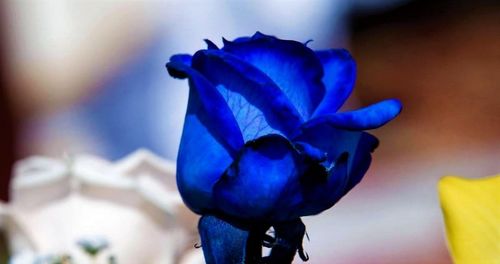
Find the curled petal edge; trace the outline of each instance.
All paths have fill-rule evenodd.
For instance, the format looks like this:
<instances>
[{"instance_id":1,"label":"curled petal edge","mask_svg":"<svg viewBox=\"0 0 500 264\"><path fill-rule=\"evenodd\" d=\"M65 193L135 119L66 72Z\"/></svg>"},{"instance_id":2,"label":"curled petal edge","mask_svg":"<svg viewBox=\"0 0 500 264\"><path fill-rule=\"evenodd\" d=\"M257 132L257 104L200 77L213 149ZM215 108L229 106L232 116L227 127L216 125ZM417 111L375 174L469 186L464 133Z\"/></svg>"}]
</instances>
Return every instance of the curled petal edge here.
<instances>
[{"instance_id":1,"label":"curled petal edge","mask_svg":"<svg viewBox=\"0 0 500 264\"><path fill-rule=\"evenodd\" d=\"M348 130L367 130L379 128L398 116L402 109L402 105L400 101L396 99L388 99L369 106L367 107L352 111L325 115L312 119L302 125L302 129L311 127L321 123L327 123L335 127Z\"/></svg>"},{"instance_id":2,"label":"curled petal edge","mask_svg":"<svg viewBox=\"0 0 500 264\"><path fill-rule=\"evenodd\" d=\"M324 70L324 75L322 79L323 83L324 83L326 92L322 100L313 113L313 118L326 114L333 114L342 106L352 92L356 77L356 63L348 51L344 49L333 49L329 50L314 51L316 54L323 66Z\"/></svg>"}]
</instances>

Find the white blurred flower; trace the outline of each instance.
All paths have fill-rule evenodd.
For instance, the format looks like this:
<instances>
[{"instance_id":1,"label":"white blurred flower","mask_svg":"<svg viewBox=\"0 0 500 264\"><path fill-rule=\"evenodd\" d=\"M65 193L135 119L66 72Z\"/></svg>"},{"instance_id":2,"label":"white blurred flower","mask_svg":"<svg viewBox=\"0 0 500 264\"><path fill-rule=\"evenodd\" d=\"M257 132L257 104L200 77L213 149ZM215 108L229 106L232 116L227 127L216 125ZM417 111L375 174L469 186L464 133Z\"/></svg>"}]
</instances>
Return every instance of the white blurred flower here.
<instances>
[{"instance_id":1,"label":"white blurred flower","mask_svg":"<svg viewBox=\"0 0 500 264\"><path fill-rule=\"evenodd\" d=\"M53 159L45 157L32 157L18 162L15 167L13 182L11 188L11 202L0 207L2 218L1 225L7 232L12 255L11 264L44 263L67 263L84 264L111 263L126 264L149 263L153 264L186 263L185 258L194 259L189 263L203 263L201 250L194 249L197 217L184 206L175 186L175 167L171 162L164 160L144 150L140 150L125 158L114 163L91 156L80 155L62 160Z\"/></svg>"}]
</instances>

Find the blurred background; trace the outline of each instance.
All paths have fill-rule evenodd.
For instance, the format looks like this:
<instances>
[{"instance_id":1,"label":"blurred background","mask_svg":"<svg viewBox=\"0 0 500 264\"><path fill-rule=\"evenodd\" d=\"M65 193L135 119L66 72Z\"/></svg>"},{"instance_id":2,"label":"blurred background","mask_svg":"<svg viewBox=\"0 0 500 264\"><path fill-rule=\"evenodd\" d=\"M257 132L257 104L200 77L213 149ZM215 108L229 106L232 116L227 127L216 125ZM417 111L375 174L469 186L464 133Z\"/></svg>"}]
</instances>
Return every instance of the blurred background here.
<instances>
[{"instance_id":1,"label":"blurred background","mask_svg":"<svg viewBox=\"0 0 500 264\"><path fill-rule=\"evenodd\" d=\"M314 40L309 46L318 49L345 47L351 51L358 64L358 76L355 91L343 109L357 108L393 96L402 100L405 109L395 121L373 132L381 141L369 171L362 182L332 209L318 216L305 219L310 239L304 246L311 257L310 263L450 263L445 240L441 213L436 191L436 183L443 175L459 175L473 177L492 175L500 171L500 2L487 0L467 1L394 0L254 1L177 1L57 0L47 1L25 0L9 0L0 2L0 60L2 88L0 92L0 198L8 202L10 176L14 161L36 154L58 157L68 154L88 153L112 160L121 158L139 148L146 148L166 159L175 160L187 102L187 82L171 79L163 67L173 53L192 53L206 46L202 40L208 38L221 45L221 37L232 39L259 31L285 39ZM4 240L1 244L4 263L8 251Z\"/></svg>"}]
</instances>

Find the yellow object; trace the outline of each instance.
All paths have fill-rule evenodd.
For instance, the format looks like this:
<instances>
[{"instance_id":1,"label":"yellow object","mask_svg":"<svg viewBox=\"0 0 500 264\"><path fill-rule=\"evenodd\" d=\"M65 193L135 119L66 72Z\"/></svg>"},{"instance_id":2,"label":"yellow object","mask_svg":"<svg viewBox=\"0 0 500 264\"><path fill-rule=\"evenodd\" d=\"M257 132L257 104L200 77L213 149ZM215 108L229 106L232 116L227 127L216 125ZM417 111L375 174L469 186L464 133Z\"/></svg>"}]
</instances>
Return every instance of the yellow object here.
<instances>
[{"instance_id":1,"label":"yellow object","mask_svg":"<svg viewBox=\"0 0 500 264\"><path fill-rule=\"evenodd\" d=\"M484 263L493 264L500 264L500 174L490 177L478 179L468 179L451 176L447 176L441 179L438 186L441 205L443 211L448 241L452 257L455 263L460 264L479 264Z\"/></svg>"}]
</instances>

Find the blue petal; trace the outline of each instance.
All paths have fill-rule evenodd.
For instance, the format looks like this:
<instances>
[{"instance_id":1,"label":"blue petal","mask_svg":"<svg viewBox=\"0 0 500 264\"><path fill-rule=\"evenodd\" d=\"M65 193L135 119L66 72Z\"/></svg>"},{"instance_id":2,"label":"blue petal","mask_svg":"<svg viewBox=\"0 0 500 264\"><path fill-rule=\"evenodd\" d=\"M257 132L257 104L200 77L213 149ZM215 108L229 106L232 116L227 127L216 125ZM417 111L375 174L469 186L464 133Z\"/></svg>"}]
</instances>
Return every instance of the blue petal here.
<instances>
[{"instance_id":1,"label":"blue petal","mask_svg":"<svg viewBox=\"0 0 500 264\"><path fill-rule=\"evenodd\" d=\"M365 173L369 166L371 161L371 153L379 143L376 138L364 132L339 129L327 122L322 123L317 123L313 126L303 128L301 132L294 140L303 144L309 144L313 147L323 151L327 153L327 161L322 163L327 168L328 176L323 184L308 184L304 179L303 182L307 188L304 188L304 206L300 212L301 215L311 215L319 213L331 207L355 185L359 182ZM314 182L318 180L310 180Z\"/></svg>"},{"instance_id":2,"label":"blue petal","mask_svg":"<svg viewBox=\"0 0 500 264\"><path fill-rule=\"evenodd\" d=\"M301 204L299 177L302 173L301 162L297 153L288 140L278 135L267 135L247 144L238 158L214 187L214 198L217 205L222 212L233 217L258 221L283 221L297 218L295 211Z\"/></svg>"},{"instance_id":3,"label":"blue petal","mask_svg":"<svg viewBox=\"0 0 500 264\"><path fill-rule=\"evenodd\" d=\"M382 126L396 117L401 112L402 106L399 100L395 99L389 99L357 110L346 112L331 114L320 116L309 121L302 126L304 128L308 128L317 124L326 122L338 128L353 130L363 130L374 129Z\"/></svg>"},{"instance_id":4,"label":"blue petal","mask_svg":"<svg viewBox=\"0 0 500 264\"><path fill-rule=\"evenodd\" d=\"M235 119L225 101L212 84L196 71L181 63L175 61L167 64L169 72L190 78L190 94L177 163L177 182L181 195L188 206L194 211L200 213L212 207L211 199L213 183L219 179L225 169L229 166L243 144L243 140Z\"/></svg>"},{"instance_id":5,"label":"blue petal","mask_svg":"<svg viewBox=\"0 0 500 264\"><path fill-rule=\"evenodd\" d=\"M296 142L295 141L294 146L299 152L300 153L308 157L312 160L316 162L320 163L326 160L327 158L327 153L306 143L302 142Z\"/></svg>"},{"instance_id":6,"label":"blue petal","mask_svg":"<svg viewBox=\"0 0 500 264\"><path fill-rule=\"evenodd\" d=\"M307 120L318 105L325 94L325 89L321 80L323 73L323 69L321 63L312 50L308 48L303 44L299 42L288 40L281 40L271 36L267 36L257 32L252 38L241 38L231 42L225 41L224 46L222 50L233 54L256 67L270 77L283 91L304 119Z\"/></svg>"},{"instance_id":7,"label":"blue petal","mask_svg":"<svg viewBox=\"0 0 500 264\"><path fill-rule=\"evenodd\" d=\"M224 52L212 50L201 51L196 53L193 59L193 67L201 73L214 84L215 84L233 112L241 130L245 141L252 140L266 134L279 133L288 136L292 135L298 127L302 124L302 120L298 112L279 88L263 73L251 65L230 54Z\"/></svg>"},{"instance_id":8,"label":"blue petal","mask_svg":"<svg viewBox=\"0 0 500 264\"><path fill-rule=\"evenodd\" d=\"M367 171L370 165L371 161L371 154L379 144L378 139L372 135L367 133L362 133L359 143L355 152L354 157L352 157L352 165L349 171L349 179L347 185L344 190L344 195L360 182L364 175Z\"/></svg>"},{"instance_id":9,"label":"blue petal","mask_svg":"<svg viewBox=\"0 0 500 264\"><path fill-rule=\"evenodd\" d=\"M191 64L192 56L189 54L177 54L170 57L170 59L171 62L177 62L187 66L190 66ZM180 77L174 76L172 76L178 78Z\"/></svg>"},{"instance_id":10,"label":"blue petal","mask_svg":"<svg viewBox=\"0 0 500 264\"><path fill-rule=\"evenodd\" d=\"M233 160L229 152L212 134L207 123L211 122L204 115L201 107L197 107L199 104L198 99L191 95L187 113L184 124L177 161L177 186L182 197L187 206L196 213L202 214L213 208L212 197L212 189L214 184L231 164Z\"/></svg>"},{"instance_id":11,"label":"blue petal","mask_svg":"<svg viewBox=\"0 0 500 264\"><path fill-rule=\"evenodd\" d=\"M318 107L313 114L313 118L326 114L331 114L336 112L348 98L352 91L356 76L356 65L354 60L347 50L343 49L331 49L333 50L316 51L316 54L323 65L324 71L323 82L326 89L326 93Z\"/></svg>"},{"instance_id":12,"label":"blue petal","mask_svg":"<svg viewBox=\"0 0 500 264\"><path fill-rule=\"evenodd\" d=\"M358 131L352 131L336 128L327 122L322 123L318 123L312 126L303 128L298 136L293 139L294 142L300 142L303 144L308 144L326 153L328 158L322 163L329 171L334 166L338 166L337 162L343 155L347 155L348 166L348 170L350 170L354 156L362 134L364 132Z\"/></svg>"},{"instance_id":13,"label":"blue petal","mask_svg":"<svg viewBox=\"0 0 500 264\"><path fill-rule=\"evenodd\" d=\"M329 169L322 180L318 172L313 170L305 175L302 181L303 189L304 203L299 213L303 216L318 214L330 208L345 195L349 177L347 168L348 164L348 153L344 153L335 161L335 165Z\"/></svg>"},{"instance_id":14,"label":"blue petal","mask_svg":"<svg viewBox=\"0 0 500 264\"><path fill-rule=\"evenodd\" d=\"M327 122L319 123L319 122L306 127L302 127L300 132L293 140L294 143L308 144L313 148L323 151L327 156L326 160L322 164L329 170L341 156L347 154L349 163L348 168L350 169L355 152L363 132L359 131L352 131L338 128Z\"/></svg>"},{"instance_id":15,"label":"blue petal","mask_svg":"<svg viewBox=\"0 0 500 264\"><path fill-rule=\"evenodd\" d=\"M175 72L182 73L190 78L190 96L197 94L196 106L199 103L202 108L199 113L211 121L206 124L210 129L213 135L220 140L223 145L227 147L230 153L234 156L244 144L243 139L235 118L221 94L217 90L208 80L197 71L181 63L173 61L166 64L169 71L174 70ZM189 103L188 105L188 113L189 111Z\"/></svg>"}]
</instances>

